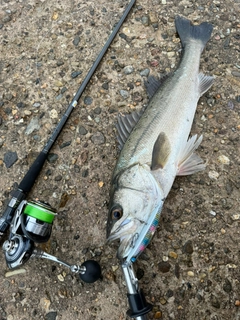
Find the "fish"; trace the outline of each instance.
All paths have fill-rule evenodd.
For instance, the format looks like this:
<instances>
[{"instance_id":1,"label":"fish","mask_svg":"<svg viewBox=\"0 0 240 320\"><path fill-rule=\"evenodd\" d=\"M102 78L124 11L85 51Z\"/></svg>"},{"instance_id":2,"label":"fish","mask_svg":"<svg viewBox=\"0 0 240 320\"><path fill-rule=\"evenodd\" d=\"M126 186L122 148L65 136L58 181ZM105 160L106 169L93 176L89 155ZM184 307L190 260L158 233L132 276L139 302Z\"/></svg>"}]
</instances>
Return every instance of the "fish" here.
<instances>
[{"instance_id":1,"label":"fish","mask_svg":"<svg viewBox=\"0 0 240 320\"><path fill-rule=\"evenodd\" d=\"M195 26L190 20L178 15L175 18L175 26L182 45L182 55L178 66L175 71L170 74L165 78L159 80L151 75L145 83L150 100L144 111L136 111L127 115L118 115L117 125L118 139L121 150L112 175L107 226L107 241L111 242L119 239L120 243L117 253L119 259L128 263L133 263L145 249L152 238L157 228L164 203L172 186L176 176L189 175L205 169L205 165L203 161L195 152L202 140L202 135L198 137L196 135L190 136L191 129L199 98L213 85L214 77L199 72L201 54L210 38L213 28L212 23L204 22Z\"/></svg>"}]
</instances>

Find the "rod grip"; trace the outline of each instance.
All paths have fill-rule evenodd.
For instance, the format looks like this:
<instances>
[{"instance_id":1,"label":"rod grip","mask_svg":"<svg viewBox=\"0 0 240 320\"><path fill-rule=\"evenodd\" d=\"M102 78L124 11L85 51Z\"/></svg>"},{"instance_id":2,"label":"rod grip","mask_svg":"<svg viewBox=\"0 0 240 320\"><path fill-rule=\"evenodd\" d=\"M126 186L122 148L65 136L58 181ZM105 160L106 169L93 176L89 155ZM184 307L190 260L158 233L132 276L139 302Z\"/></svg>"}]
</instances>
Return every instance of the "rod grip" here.
<instances>
[{"instance_id":1,"label":"rod grip","mask_svg":"<svg viewBox=\"0 0 240 320\"><path fill-rule=\"evenodd\" d=\"M47 153L41 152L40 153L33 163L28 171L20 183L18 188L22 190L25 193L31 192L30 191L34 184L47 158Z\"/></svg>"}]
</instances>

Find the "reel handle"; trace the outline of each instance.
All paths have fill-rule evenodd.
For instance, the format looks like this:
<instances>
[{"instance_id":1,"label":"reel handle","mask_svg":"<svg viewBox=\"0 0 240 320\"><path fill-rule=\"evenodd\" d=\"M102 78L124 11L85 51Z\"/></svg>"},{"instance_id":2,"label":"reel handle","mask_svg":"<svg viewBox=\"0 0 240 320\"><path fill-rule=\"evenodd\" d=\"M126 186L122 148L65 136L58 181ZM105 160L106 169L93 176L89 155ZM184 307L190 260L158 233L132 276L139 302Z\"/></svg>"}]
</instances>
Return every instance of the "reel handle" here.
<instances>
[{"instance_id":1,"label":"reel handle","mask_svg":"<svg viewBox=\"0 0 240 320\"><path fill-rule=\"evenodd\" d=\"M81 280L87 283L92 283L100 279L102 279L101 268L99 264L95 261L93 260L89 260L85 261L82 265L71 265L68 263L60 259L41 250L35 248L33 251L33 255L32 256L43 258L56 262L65 266L70 269L72 273L78 273Z\"/></svg>"}]
</instances>

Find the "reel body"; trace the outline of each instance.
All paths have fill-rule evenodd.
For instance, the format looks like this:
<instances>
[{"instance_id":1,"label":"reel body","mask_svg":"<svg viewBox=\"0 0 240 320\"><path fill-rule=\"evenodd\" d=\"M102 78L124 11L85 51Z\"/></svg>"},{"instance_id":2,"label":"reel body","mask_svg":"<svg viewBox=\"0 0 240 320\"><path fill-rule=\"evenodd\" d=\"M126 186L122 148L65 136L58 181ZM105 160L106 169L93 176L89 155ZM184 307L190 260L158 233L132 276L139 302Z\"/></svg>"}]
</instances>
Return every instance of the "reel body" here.
<instances>
[{"instance_id":1,"label":"reel body","mask_svg":"<svg viewBox=\"0 0 240 320\"><path fill-rule=\"evenodd\" d=\"M85 261L81 266L68 264L62 260L39 249L35 248L35 243L43 243L48 241L51 235L53 222L56 215L57 215L56 210L49 205L40 201L33 201L29 202L22 200L16 209L11 225L9 239L3 243L3 249L7 265L9 269L17 268L27 262L32 257L38 257L47 259L63 265L69 268L71 272L79 274L79 277L85 282L92 283L101 278L101 269L99 265L96 261L90 260Z\"/></svg>"},{"instance_id":2,"label":"reel body","mask_svg":"<svg viewBox=\"0 0 240 320\"><path fill-rule=\"evenodd\" d=\"M40 243L47 242L51 236L52 226L56 213L56 211L47 204L39 201L28 202L24 199L18 206L16 210L10 230L9 240L5 241L3 245L3 249L5 254L5 258L9 269L15 268L27 262L31 256L33 252L34 248L34 243Z\"/></svg>"}]
</instances>

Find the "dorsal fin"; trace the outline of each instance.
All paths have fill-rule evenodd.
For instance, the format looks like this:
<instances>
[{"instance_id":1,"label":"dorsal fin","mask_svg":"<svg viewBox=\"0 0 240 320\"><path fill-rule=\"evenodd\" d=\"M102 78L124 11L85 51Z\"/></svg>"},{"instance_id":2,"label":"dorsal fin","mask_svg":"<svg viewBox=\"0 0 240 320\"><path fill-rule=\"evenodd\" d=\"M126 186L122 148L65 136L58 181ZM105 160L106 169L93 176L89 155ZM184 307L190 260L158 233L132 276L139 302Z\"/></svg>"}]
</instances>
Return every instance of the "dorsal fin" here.
<instances>
[{"instance_id":1,"label":"dorsal fin","mask_svg":"<svg viewBox=\"0 0 240 320\"><path fill-rule=\"evenodd\" d=\"M151 170L155 170L162 169L165 165L168 159L169 155L171 151L171 146L169 140L167 136L164 132L161 132L155 142L153 149L152 155L152 159Z\"/></svg>"},{"instance_id":2,"label":"dorsal fin","mask_svg":"<svg viewBox=\"0 0 240 320\"><path fill-rule=\"evenodd\" d=\"M136 112L138 111L134 111L130 114L125 115L119 114L118 115L117 122L116 126L118 135L117 134L117 139L119 143L119 148L122 149L122 148L129 136L132 130L135 126L139 120L143 112L144 111Z\"/></svg>"},{"instance_id":3,"label":"dorsal fin","mask_svg":"<svg viewBox=\"0 0 240 320\"><path fill-rule=\"evenodd\" d=\"M153 76L149 76L146 82L145 80L144 82L147 92L149 99L151 99L164 82L168 77L170 75L166 75L158 79Z\"/></svg>"}]
</instances>

